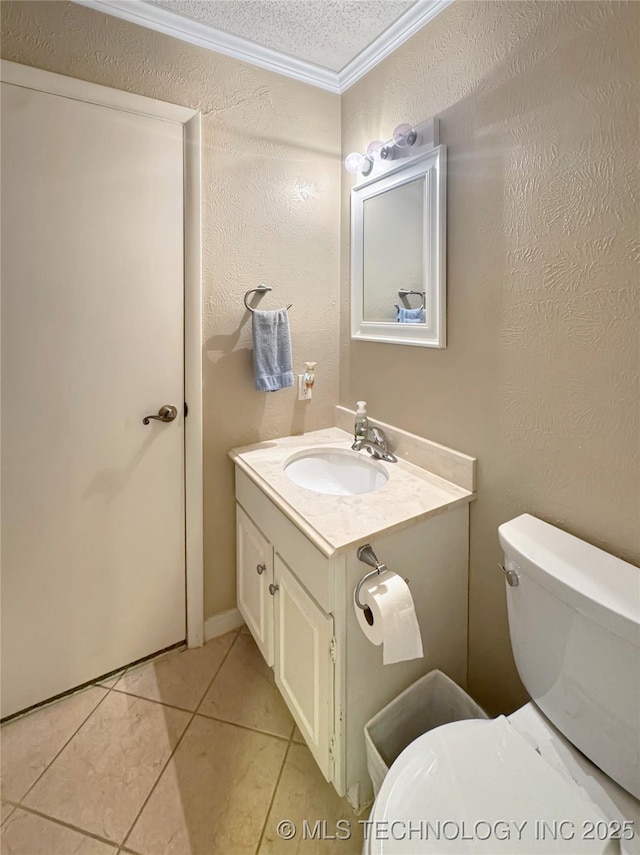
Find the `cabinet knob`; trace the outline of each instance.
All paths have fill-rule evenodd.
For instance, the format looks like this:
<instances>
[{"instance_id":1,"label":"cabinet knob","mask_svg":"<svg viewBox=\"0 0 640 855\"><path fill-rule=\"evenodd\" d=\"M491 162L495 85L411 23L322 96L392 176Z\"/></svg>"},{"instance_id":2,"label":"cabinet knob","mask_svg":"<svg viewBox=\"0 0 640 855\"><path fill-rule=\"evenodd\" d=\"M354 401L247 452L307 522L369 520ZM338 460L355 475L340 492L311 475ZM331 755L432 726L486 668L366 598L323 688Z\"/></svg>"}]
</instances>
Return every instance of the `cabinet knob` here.
<instances>
[{"instance_id":1,"label":"cabinet knob","mask_svg":"<svg viewBox=\"0 0 640 855\"><path fill-rule=\"evenodd\" d=\"M260 575L264 573L266 569L266 565L262 563L258 563L256 568L258 575Z\"/></svg>"},{"instance_id":2,"label":"cabinet knob","mask_svg":"<svg viewBox=\"0 0 640 855\"><path fill-rule=\"evenodd\" d=\"M279 589L279 585L271 583L269 586L269 592L273 597L275 594Z\"/></svg>"}]
</instances>

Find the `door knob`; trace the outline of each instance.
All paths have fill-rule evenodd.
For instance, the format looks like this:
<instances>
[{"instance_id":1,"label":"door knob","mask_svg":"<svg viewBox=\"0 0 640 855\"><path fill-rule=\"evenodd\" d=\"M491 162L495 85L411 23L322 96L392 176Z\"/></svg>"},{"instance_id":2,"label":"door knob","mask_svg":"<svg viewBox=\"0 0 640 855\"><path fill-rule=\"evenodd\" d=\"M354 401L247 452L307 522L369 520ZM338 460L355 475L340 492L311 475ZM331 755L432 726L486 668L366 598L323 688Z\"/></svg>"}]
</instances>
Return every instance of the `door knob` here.
<instances>
[{"instance_id":1,"label":"door knob","mask_svg":"<svg viewBox=\"0 0 640 855\"><path fill-rule=\"evenodd\" d=\"M275 594L279 589L279 585L271 583L269 586L269 592L273 597Z\"/></svg>"},{"instance_id":2,"label":"door knob","mask_svg":"<svg viewBox=\"0 0 640 855\"><path fill-rule=\"evenodd\" d=\"M260 575L265 572L266 568L266 565L262 563L259 563L256 568L258 575Z\"/></svg>"},{"instance_id":3,"label":"door knob","mask_svg":"<svg viewBox=\"0 0 640 855\"><path fill-rule=\"evenodd\" d=\"M143 418L143 424L148 425L152 419L161 421L162 422L171 422L176 419L178 411L176 407L172 405L163 405L158 411L157 415L149 415Z\"/></svg>"}]
</instances>

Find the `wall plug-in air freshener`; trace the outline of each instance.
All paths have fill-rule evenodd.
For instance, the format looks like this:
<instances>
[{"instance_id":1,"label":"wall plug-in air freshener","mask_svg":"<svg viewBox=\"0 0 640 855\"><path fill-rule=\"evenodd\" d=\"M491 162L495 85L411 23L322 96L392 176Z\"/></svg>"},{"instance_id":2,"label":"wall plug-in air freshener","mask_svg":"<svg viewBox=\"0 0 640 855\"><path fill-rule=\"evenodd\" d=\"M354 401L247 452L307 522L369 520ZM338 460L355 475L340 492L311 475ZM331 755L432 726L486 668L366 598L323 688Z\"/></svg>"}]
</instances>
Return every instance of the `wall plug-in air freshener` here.
<instances>
[{"instance_id":1,"label":"wall plug-in air freshener","mask_svg":"<svg viewBox=\"0 0 640 855\"><path fill-rule=\"evenodd\" d=\"M315 368L318 362L305 362L305 373L298 375L298 396L299 400L308 400L312 398L312 392L315 379Z\"/></svg>"}]
</instances>

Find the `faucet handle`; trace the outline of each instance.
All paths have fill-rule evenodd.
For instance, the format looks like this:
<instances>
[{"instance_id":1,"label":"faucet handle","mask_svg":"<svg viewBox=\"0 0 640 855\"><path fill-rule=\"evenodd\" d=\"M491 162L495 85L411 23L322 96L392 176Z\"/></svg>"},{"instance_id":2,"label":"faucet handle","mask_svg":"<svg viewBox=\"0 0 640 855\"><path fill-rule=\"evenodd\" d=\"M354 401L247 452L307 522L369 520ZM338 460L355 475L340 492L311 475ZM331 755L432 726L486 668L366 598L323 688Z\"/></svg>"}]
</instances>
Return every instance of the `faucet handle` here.
<instances>
[{"instance_id":1,"label":"faucet handle","mask_svg":"<svg viewBox=\"0 0 640 855\"><path fill-rule=\"evenodd\" d=\"M379 445L385 452L388 451L388 441L386 435L382 429L378 427L374 426L370 426L369 431L370 437L372 441Z\"/></svg>"}]
</instances>

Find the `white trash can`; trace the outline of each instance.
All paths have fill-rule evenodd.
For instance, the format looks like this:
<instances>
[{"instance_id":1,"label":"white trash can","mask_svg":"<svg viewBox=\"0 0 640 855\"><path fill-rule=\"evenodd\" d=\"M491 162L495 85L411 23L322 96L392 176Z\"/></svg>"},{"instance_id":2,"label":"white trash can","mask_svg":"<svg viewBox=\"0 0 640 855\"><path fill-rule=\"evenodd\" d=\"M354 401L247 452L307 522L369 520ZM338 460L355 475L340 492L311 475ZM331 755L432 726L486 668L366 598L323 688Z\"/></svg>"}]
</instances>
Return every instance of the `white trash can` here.
<instances>
[{"instance_id":1,"label":"white trash can","mask_svg":"<svg viewBox=\"0 0 640 855\"><path fill-rule=\"evenodd\" d=\"M466 692L442 672L435 670L425 675L405 690L368 721L364 728L368 770L376 797L391 765L408 745L424 733L446 723L470 719L488 719L487 714Z\"/></svg>"}]
</instances>

